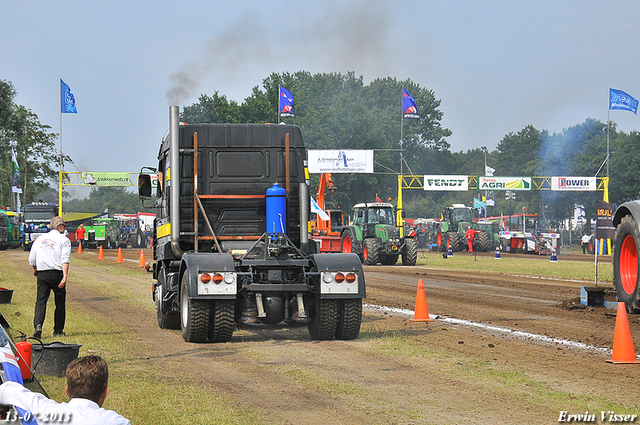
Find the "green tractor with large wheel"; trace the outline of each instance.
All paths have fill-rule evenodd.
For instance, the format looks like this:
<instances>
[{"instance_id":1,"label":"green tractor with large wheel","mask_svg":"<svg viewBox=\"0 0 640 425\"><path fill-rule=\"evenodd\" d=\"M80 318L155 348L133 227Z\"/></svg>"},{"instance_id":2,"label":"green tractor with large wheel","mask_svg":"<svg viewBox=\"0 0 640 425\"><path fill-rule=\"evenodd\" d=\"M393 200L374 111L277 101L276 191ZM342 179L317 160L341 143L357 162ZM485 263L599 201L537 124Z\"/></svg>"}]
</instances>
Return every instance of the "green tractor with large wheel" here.
<instances>
[{"instance_id":1,"label":"green tractor with large wheel","mask_svg":"<svg viewBox=\"0 0 640 425\"><path fill-rule=\"evenodd\" d=\"M384 265L394 265L398 261L398 257L402 257L402 264L406 266L413 266L417 262L418 242L413 232L403 237L402 227L397 227L395 209L391 203L377 202L375 203L361 203L355 205L349 225L343 227L341 231L341 252L346 253L356 253L364 264L373 265L380 263Z\"/></svg>"},{"instance_id":2,"label":"green tractor with large wheel","mask_svg":"<svg viewBox=\"0 0 640 425\"><path fill-rule=\"evenodd\" d=\"M466 234L469 229L476 230L473 246L475 250L485 252L489 250L491 246L491 237L487 228L477 226L473 219L473 208L465 206L464 204L454 204L450 207L446 207L442 213L442 218L439 222L436 230L436 240L441 252L446 252L450 246L453 252L461 251L467 246L466 241Z\"/></svg>"},{"instance_id":3,"label":"green tractor with large wheel","mask_svg":"<svg viewBox=\"0 0 640 425\"><path fill-rule=\"evenodd\" d=\"M640 199L624 203L618 207L613 218L613 226L617 228L613 251L613 268L614 284L619 302L624 302L628 313L640 313L640 284L638 277L640 250Z\"/></svg>"}]
</instances>

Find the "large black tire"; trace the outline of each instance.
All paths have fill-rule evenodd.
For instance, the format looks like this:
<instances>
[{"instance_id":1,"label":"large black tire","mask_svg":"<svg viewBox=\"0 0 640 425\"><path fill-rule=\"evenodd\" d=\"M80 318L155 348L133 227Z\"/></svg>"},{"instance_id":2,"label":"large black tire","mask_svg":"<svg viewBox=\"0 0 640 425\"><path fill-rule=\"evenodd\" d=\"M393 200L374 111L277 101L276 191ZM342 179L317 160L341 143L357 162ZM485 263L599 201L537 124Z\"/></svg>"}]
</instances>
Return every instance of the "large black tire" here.
<instances>
[{"instance_id":1,"label":"large black tire","mask_svg":"<svg viewBox=\"0 0 640 425\"><path fill-rule=\"evenodd\" d=\"M215 300L212 304L212 308L209 340L212 342L227 342L231 340L234 328L234 318L235 300Z\"/></svg>"},{"instance_id":2,"label":"large black tire","mask_svg":"<svg viewBox=\"0 0 640 425\"><path fill-rule=\"evenodd\" d=\"M617 293L618 300L625 303L627 311L631 313L636 313L640 312L640 286L638 280L640 237L640 233L636 222L631 215L623 217L618 227L613 254L613 265L614 283Z\"/></svg>"},{"instance_id":3,"label":"large black tire","mask_svg":"<svg viewBox=\"0 0 640 425\"><path fill-rule=\"evenodd\" d=\"M451 247L453 252L458 252L462 250L463 248L463 240L462 235L456 232L451 231L446 234L448 236Z\"/></svg>"},{"instance_id":4,"label":"large black tire","mask_svg":"<svg viewBox=\"0 0 640 425\"><path fill-rule=\"evenodd\" d=\"M437 243L439 247L440 252L447 252L448 247L447 244L447 239L446 232L444 232L440 229L438 229L437 238Z\"/></svg>"},{"instance_id":5,"label":"large black tire","mask_svg":"<svg viewBox=\"0 0 640 425\"><path fill-rule=\"evenodd\" d=\"M380 260L380 245L376 238L368 238L364 240L363 259L365 265L373 265L377 264Z\"/></svg>"},{"instance_id":6,"label":"large black tire","mask_svg":"<svg viewBox=\"0 0 640 425\"><path fill-rule=\"evenodd\" d=\"M313 340L328 340L333 338L336 332L338 323L338 300L330 299L323 299L315 298L310 306L310 321L308 325L308 328L310 336Z\"/></svg>"},{"instance_id":7,"label":"large black tire","mask_svg":"<svg viewBox=\"0 0 640 425\"><path fill-rule=\"evenodd\" d=\"M186 270L181 281L180 296L180 311L182 335L186 342L206 342L209 336L211 303L207 300L203 300L189 299L188 273Z\"/></svg>"},{"instance_id":8,"label":"large black tire","mask_svg":"<svg viewBox=\"0 0 640 425\"><path fill-rule=\"evenodd\" d=\"M487 252L489 248L489 236L487 232L483 231L476 233L474 241L474 250L481 252Z\"/></svg>"},{"instance_id":9,"label":"large black tire","mask_svg":"<svg viewBox=\"0 0 640 425\"><path fill-rule=\"evenodd\" d=\"M361 325L362 317L362 299L346 299L338 301L338 314L339 316L335 334L336 339L343 340L350 340L355 339L358 337Z\"/></svg>"},{"instance_id":10,"label":"large black tire","mask_svg":"<svg viewBox=\"0 0 640 425\"><path fill-rule=\"evenodd\" d=\"M161 329L180 329L180 317L179 312L174 311L170 311L170 305L163 301L166 289L166 269L163 267L159 270L157 283L154 289L154 304L156 309L158 325Z\"/></svg>"},{"instance_id":11,"label":"large black tire","mask_svg":"<svg viewBox=\"0 0 640 425\"><path fill-rule=\"evenodd\" d=\"M363 262L363 252L357 252L357 248L355 246L354 242L354 237L351 231L347 229L343 233L341 239L341 253L356 253L359 257L361 262Z\"/></svg>"},{"instance_id":12,"label":"large black tire","mask_svg":"<svg viewBox=\"0 0 640 425\"><path fill-rule=\"evenodd\" d=\"M402 264L405 266L415 266L417 261L418 251L418 245L417 241L413 238L405 238L405 246L402 253Z\"/></svg>"}]
</instances>

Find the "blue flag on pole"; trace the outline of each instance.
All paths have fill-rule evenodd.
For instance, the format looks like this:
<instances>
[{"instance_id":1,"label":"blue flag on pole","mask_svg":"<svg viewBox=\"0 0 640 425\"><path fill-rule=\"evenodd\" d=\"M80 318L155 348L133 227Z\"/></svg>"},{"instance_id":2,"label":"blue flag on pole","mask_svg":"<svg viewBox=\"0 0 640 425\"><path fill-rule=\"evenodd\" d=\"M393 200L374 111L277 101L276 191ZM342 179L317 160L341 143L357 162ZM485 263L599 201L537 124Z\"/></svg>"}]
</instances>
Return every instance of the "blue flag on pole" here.
<instances>
[{"instance_id":1,"label":"blue flag on pole","mask_svg":"<svg viewBox=\"0 0 640 425\"><path fill-rule=\"evenodd\" d=\"M403 86L403 100L402 102L403 118L419 118L416 103L414 99Z\"/></svg>"},{"instance_id":2,"label":"blue flag on pole","mask_svg":"<svg viewBox=\"0 0 640 425\"><path fill-rule=\"evenodd\" d=\"M71 92L70 87L60 78L61 90L61 113L78 113L75 105L75 100L74 96Z\"/></svg>"},{"instance_id":3,"label":"blue flag on pole","mask_svg":"<svg viewBox=\"0 0 640 425\"><path fill-rule=\"evenodd\" d=\"M610 89L609 110L617 109L630 111L637 115L638 104L638 100L634 98L628 94L620 90Z\"/></svg>"},{"instance_id":4,"label":"blue flag on pole","mask_svg":"<svg viewBox=\"0 0 640 425\"><path fill-rule=\"evenodd\" d=\"M279 88L279 117L294 117L295 115L292 105L294 99L292 93L286 89L281 86Z\"/></svg>"}]
</instances>

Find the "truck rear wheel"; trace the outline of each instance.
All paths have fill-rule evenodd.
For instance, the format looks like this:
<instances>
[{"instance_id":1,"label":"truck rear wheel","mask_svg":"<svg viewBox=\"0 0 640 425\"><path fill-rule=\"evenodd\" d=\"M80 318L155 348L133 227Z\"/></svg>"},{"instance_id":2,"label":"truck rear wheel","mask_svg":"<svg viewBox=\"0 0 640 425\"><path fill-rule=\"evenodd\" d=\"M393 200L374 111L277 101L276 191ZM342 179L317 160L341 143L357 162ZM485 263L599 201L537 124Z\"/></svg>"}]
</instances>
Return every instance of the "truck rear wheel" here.
<instances>
[{"instance_id":1,"label":"truck rear wheel","mask_svg":"<svg viewBox=\"0 0 640 425\"><path fill-rule=\"evenodd\" d=\"M158 325L162 329L180 329L180 316L178 312L170 311L171 307L164 301L166 286L166 269L163 267L159 270L157 282L154 291L154 304L156 309Z\"/></svg>"},{"instance_id":2,"label":"truck rear wheel","mask_svg":"<svg viewBox=\"0 0 640 425\"><path fill-rule=\"evenodd\" d=\"M368 238L364 240L364 247L363 254L364 264L369 265L375 265L380 261L379 257L380 251L380 246L376 238Z\"/></svg>"},{"instance_id":3,"label":"truck rear wheel","mask_svg":"<svg viewBox=\"0 0 640 425\"><path fill-rule=\"evenodd\" d=\"M402 264L405 266L415 266L417 261L418 245L417 241L413 238L405 238L405 246L402 253Z\"/></svg>"},{"instance_id":4,"label":"truck rear wheel","mask_svg":"<svg viewBox=\"0 0 640 425\"><path fill-rule=\"evenodd\" d=\"M338 301L338 313L339 317L336 329L335 337L340 340L350 340L355 339L358 337L361 325L362 313L362 299L345 299Z\"/></svg>"},{"instance_id":5,"label":"truck rear wheel","mask_svg":"<svg viewBox=\"0 0 640 425\"><path fill-rule=\"evenodd\" d=\"M639 259L640 235L636 222L631 215L624 216L619 225L613 255L613 261L614 283L617 293L618 300L625 303L627 311L631 313L635 313L640 312L640 290L638 280Z\"/></svg>"},{"instance_id":6,"label":"truck rear wheel","mask_svg":"<svg viewBox=\"0 0 640 425\"><path fill-rule=\"evenodd\" d=\"M203 300L189 299L188 273L186 270L181 280L180 297L180 311L182 335L186 342L206 342L209 334L210 324L210 314L211 308L209 300Z\"/></svg>"},{"instance_id":7,"label":"truck rear wheel","mask_svg":"<svg viewBox=\"0 0 640 425\"><path fill-rule=\"evenodd\" d=\"M310 307L310 314L311 320L309 323L308 328L310 335L313 340L328 340L333 338L336 332L338 323L338 300L330 299L324 299L316 298L312 303Z\"/></svg>"},{"instance_id":8,"label":"truck rear wheel","mask_svg":"<svg viewBox=\"0 0 640 425\"><path fill-rule=\"evenodd\" d=\"M215 300L212 304L212 308L209 340L212 342L227 342L231 340L234 328L234 322L235 300Z\"/></svg>"}]
</instances>

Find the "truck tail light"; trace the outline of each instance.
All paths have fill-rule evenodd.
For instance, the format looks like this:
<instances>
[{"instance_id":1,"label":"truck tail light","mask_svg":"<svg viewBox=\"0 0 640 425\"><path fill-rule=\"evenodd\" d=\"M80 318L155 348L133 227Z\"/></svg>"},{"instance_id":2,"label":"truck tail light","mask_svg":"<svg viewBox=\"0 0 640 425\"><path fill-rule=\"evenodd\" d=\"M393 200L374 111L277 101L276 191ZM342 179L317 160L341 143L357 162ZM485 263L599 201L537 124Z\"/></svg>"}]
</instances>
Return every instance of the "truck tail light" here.
<instances>
[{"instance_id":1,"label":"truck tail light","mask_svg":"<svg viewBox=\"0 0 640 425\"><path fill-rule=\"evenodd\" d=\"M343 273L339 272L337 273L336 273L334 278L337 283L342 283L345 279L345 275Z\"/></svg>"},{"instance_id":2,"label":"truck tail light","mask_svg":"<svg viewBox=\"0 0 640 425\"><path fill-rule=\"evenodd\" d=\"M346 278L347 283L351 283L355 282L356 278L356 274L354 273L347 273Z\"/></svg>"},{"instance_id":3,"label":"truck tail light","mask_svg":"<svg viewBox=\"0 0 640 425\"><path fill-rule=\"evenodd\" d=\"M211 276L207 273L203 273L200 278L201 282L205 284L209 283L211 280Z\"/></svg>"},{"instance_id":4,"label":"truck tail light","mask_svg":"<svg viewBox=\"0 0 640 425\"><path fill-rule=\"evenodd\" d=\"M212 279L213 283L218 284L220 284L223 280L224 279L222 275L223 274L218 273L214 273L216 274L213 274Z\"/></svg>"}]
</instances>

